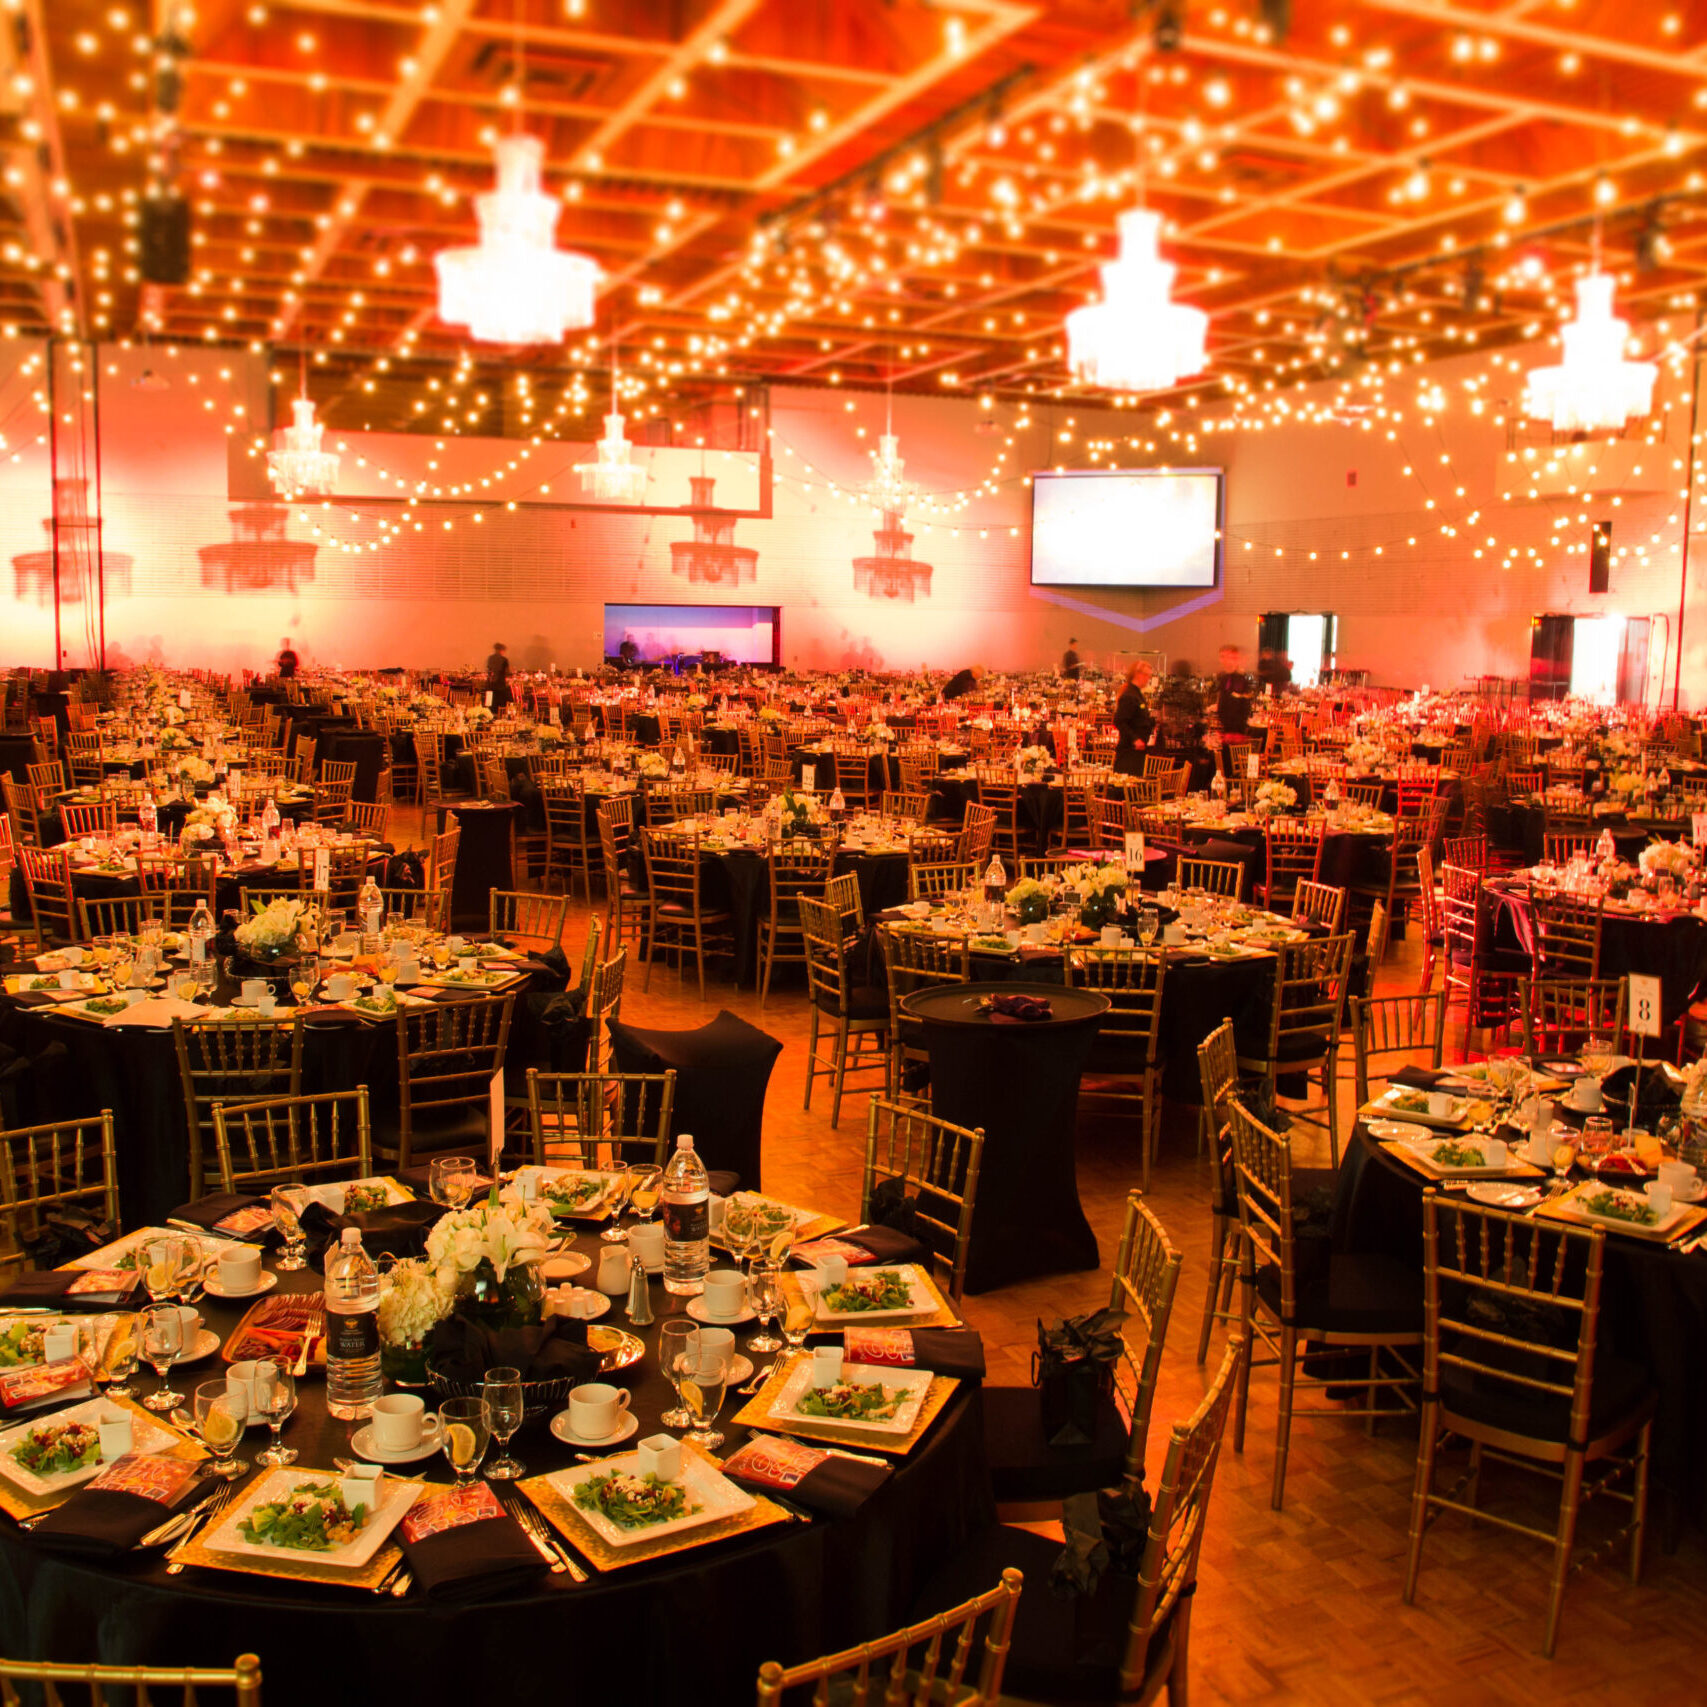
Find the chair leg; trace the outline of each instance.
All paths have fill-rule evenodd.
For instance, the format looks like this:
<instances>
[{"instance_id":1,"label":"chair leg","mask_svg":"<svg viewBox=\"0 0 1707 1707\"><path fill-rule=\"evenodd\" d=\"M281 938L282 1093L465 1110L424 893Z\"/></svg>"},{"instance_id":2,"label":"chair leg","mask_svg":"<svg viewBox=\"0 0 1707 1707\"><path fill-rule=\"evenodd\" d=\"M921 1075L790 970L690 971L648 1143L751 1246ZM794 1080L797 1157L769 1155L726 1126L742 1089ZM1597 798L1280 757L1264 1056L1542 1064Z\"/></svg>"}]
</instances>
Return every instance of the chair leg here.
<instances>
[{"instance_id":1,"label":"chair leg","mask_svg":"<svg viewBox=\"0 0 1707 1707\"><path fill-rule=\"evenodd\" d=\"M1241 1360L1234 1420L1234 1452L1243 1452L1253 1352L1256 1342L1253 1334L1254 1312L1254 1260L1247 1241L1241 1240L1239 1255L1241 1265L1239 1279L1241 1299L1240 1324L1248 1348Z\"/></svg>"},{"instance_id":2,"label":"chair leg","mask_svg":"<svg viewBox=\"0 0 1707 1707\"><path fill-rule=\"evenodd\" d=\"M1407 1568L1403 1597L1406 1604L1413 1604L1420 1566L1437 1441L1437 1405L1430 1400L1424 1404L1413 1494Z\"/></svg>"},{"instance_id":3,"label":"chair leg","mask_svg":"<svg viewBox=\"0 0 1707 1707\"><path fill-rule=\"evenodd\" d=\"M643 989L649 993L652 967L652 953L656 938L656 925L653 921L650 929L642 928L642 949L645 971Z\"/></svg>"},{"instance_id":4,"label":"chair leg","mask_svg":"<svg viewBox=\"0 0 1707 1707\"><path fill-rule=\"evenodd\" d=\"M761 945L763 952L763 969L759 996L761 1008L768 1001L768 990L774 963L776 944L776 932L761 922L760 929Z\"/></svg>"},{"instance_id":5,"label":"chair leg","mask_svg":"<svg viewBox=\"0 0 1707 1707\"><path fill-rule=\"evenodd\" d=\"M1337 1047L1324 1066L1325 1094L1327 1106L1331 1164L1336 1171L1339 1165L1339 1144L1337 1118Z\"/></svg>"},{"instance_id":6,"label":"chair leg","mask_svg":"<svg viewBox=\"0 0 1707 1707\"><path fill-rule=\"evenodd\" d=\"M1565 1459L1558 1532L1556 1536L1543 1655L1550 1659L1554 1655L1563 1600L1570 1572L1570 1562L1580 1504L1583 1473L1583 1454L1570 1450Z\"/></svg>"},{"instance_id":7,"label":"chair leg","mask_svg":"<svg viewBox=\"0 0 1707 1707\"><path fill-rule=\"evenodd\" d=\"M813 1086L817 1071L817 1052L820 1030L819 1009L814 1001L810 1011L807 1072L803 1108L810 1109Z\"/></svg>"},{"instance_id":8,"label":"chair leg","mask_svg":"<svg viewBox=\"0 0 1707 1707\"><path fill-rule=\"evenodd\" d=\"M1632 1494L1630 1551L1629 1573L1632 1584L1639 1583L1642 1566L1649 1470L1649 1450L1652 1424L1645 1424L1638 1436Z\"/></svg>"},{"instance_id":9,"label":"chair leg","mask_svg":"<svg viewBox=\"0 0 1707 1707\"><path fill-rule=\"evenodd\" d=\"M700 917L696 914L694 920L694 939L699 997L702 1005L705 999L705 972L703 927Z\"/></svg>"},{"instance_id":10,"label":"chair leg","mask_svg":"<svg viewBox=\"0 0 1707 1707\"><path fill-rule=\"evenodd\" d=\"M843 1018L838 1020L836 1044L832 1115L831 1125L833 1131L838 1127L840 1110L843 1098L847 1065L847 1055L850 1043L847 1021Z\"/></svg>"},{"instance_id":11,"label":"chair leg","mask_svg":"<svg viewBox=\"0 0 1707 1707\"><path fill-rule=\"evenodd\" d=\"M1280 1383L1278 1401L1275 1460L1271 1498L1271 1509L1282 1510L1285 1478L1289 1449L1296 1375L1297 1337L1294 1329L1283 1326L1280 1336L1279 1361Z\"/></svg>"},{"instance_id":12,"label":"chair leg","mask_svg":"<svg viewBox=\"0 0 1707 1707\"><path fill-rule=\"evenodd\" d=\"M1228 1231L1226 1215L1212 1211L1212 1240L1208 1283L1196 1359L1200 1368L1206 1361L1213 1325L1223 1282Z\"/></svg>"}]
</instances>

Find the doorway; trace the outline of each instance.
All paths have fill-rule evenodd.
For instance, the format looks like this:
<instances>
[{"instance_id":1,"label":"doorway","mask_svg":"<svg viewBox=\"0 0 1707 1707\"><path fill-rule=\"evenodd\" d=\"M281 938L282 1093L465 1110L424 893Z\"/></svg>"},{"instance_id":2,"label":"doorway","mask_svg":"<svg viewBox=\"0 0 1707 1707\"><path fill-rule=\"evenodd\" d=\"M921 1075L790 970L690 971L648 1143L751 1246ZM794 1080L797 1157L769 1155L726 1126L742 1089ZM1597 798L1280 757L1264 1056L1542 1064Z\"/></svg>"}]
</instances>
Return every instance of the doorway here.
<instances>
[{"instance_id":1,"label":"doorway","mask_svg":"<svg viewBox=\"0 0 1707 1707\"><path fill-rule=\"evenodd\" d=\"M1258 680L1265 680L1263 661L1283 657L1291 660L1291 685L1301 688L1317 686L1324 671L1335 669L1337 652L1337 616L1332 613L1271 612L1260 616L1258 639Z\"/></svg>"}]
</instances>

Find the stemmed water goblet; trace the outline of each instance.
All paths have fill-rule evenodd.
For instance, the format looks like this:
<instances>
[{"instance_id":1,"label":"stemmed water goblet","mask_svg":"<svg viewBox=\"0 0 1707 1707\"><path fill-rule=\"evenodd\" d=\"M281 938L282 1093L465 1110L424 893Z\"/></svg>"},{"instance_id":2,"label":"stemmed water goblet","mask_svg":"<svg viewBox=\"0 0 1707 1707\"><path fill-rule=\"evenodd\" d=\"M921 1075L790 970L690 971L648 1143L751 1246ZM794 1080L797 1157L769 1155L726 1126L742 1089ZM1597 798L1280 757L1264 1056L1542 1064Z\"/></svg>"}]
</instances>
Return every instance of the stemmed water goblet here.
<instances>
[{"instance_id":1,"label":"stemmed water goblet","mask_svg":"<svg viewBox=\"0 0 1707 1707\"><path fill-rule=\"evenodd\" d=\"M693 1425L694 1416L686 1407L681 1391L682 1378L698 1355L700 1340L699 1328L690 1320L672 1318L664 1321L660 1326L658 1352L660 1368L677 1391L677 1404L660 1415L660 1424L666 1428L685 1429Z\"/></svg>"},{"instance_id":2,"label":"stemmed water goblet","mask_svg":"<svg viewBox=\"0 0 1707 1707\"><path fill-rule=\"evenodd\" d=\"M268 1423L272 1437L271 1445L257 1456L257 1462L276 1467L285 1466L298 1460L297 1450L281 1445L282 1428L296 1407L297 1397L295 1381L291 1372L271 1362L261 1362L256 1369L254 1384L255 1407Z\"/></svg>"},{"instance_id":3,"label":"stemmed water goblet","mask_svg":"<svg viewBox=\"0 0 1707 1707\"><path fill-rule=\"evenodd\" d=\"M631 1183L628 1195L628 1206L640 1224L646 1224L655 1212L660 1200L660 1186L662 1170L658 1165L649 1163L632 1166L628 1170Z\"/></svg>"},{"instance_id":4,"label":"stemmed water goblet","mask_svg":"<svg viewBox=\"0 0 1707 1707\"><path fill-rule=\"evenodd\" d=\"M686 1360L688 1366L679 1381L678 1391L694 1425L684 1438L708 1452L714 1452L724 1444L725 1436L713 1427L724 1402L733 1355L725 1348L709 1348L701 1341L697 1351Z\"/></svg>"},{"instance_id":5,"label":"stemmed water goblet","mask_svg":"<svg viewBox=\"0 0 1707 1707\"><path fill-rule=\"evenodd\" d=\"M509 1442L521 1425L524 1417L523 1391L520 1370L515 1367L496 1367L486 1371L482 1392L483 1418L489 1433L499 1446L500 1456L486 1465L484 1473L488 1480L514 1480L525 1473L525 1466L508 1455Z\"/></svg>"},{"instance_id":6,"label":"stemmed water goblet","mask_svg":"<svg viewBox=\"0 0 1707 1707\"><path fill-rule=\"evenodd\" d=\"M161 1382L160 1388L142 1402L146 1408L158 1412L170 1411L183 1402L183 1394L172 1390L167 1376L172 1364L183 1348L183 1321L178 1305L155 1303L144 1313L141 1332L141 1351Z\"/></svg>"},{"instance_id":7,"label":"stemmed water goblet","mask_svg":"<svg viewBox=\"0 0 1707 1707\"><path fill-rule=\"evenodd\" d=\"M439 1408L441 1444L459 1487L466 1487L473 1481L486 1451L490 1439L483 1398L464 1398L447 1399Z\"/></svg>"},{"instance_id":8,"label":"stemmed water goblet","mask_svg":"<svg viewBox=\"0 0 1707 1707\"><path fill-rule=\"evenodd\" d=\"M194 1396L194 1415L201 1439L214 1460L214 1473L225 1479L233 1479L248 1471L248 1464L236 1458L235 1453L243 1435L245 1419L240 1419L234 1414L226 1381L221 1379L198 1384Z\"/></svg>"},{"instance_id":9,"label":"stemmed water goblet","mask_svg":"<svg viewBox=\"0 0 1707 1707\"><path fill-rule=\"evenodd\" d=\"M278 1271L296 1271L306 1267L305 1242L294 1187L273 1187L269 1195L269 1203L275 1226L284 1239L283 1249L273 1264Z\"/></svg>"},{"instance_id":10,"label":"stemmed water goblet","mask_svg":"<svg viewBox=\"0 0 1707 1707\"><path fill-rule=\"evenodd\" d=\"M760 1354L774 1353L782 1348L784 1342L775 1331L775 1324L786 1312L786 1297L783 1287L783 1273L780 1265L767 1259L754 1262L748 1290L761 1330L747 1340L747 1350Z\"/></svg>"}]
</instances>

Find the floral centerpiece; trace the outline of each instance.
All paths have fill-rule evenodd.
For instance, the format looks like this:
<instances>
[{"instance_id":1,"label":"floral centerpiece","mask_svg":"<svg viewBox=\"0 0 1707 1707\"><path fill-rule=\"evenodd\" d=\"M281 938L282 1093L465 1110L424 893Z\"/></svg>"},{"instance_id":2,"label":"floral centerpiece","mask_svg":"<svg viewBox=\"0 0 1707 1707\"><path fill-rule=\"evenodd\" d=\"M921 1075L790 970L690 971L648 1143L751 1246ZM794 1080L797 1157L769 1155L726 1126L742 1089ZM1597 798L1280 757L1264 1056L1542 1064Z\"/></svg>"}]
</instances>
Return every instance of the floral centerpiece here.
<instances>
[{"instance_id":1,"label":"floral centerpiece","mask_svg":"<svg viewBox=\"0 0 1707 1707\"><path fill-rule=\"evenodd\" d=\"M687 695L685 702L686 707L691 710L703 710L708 704L707 696L702 693L695 692Z\"/></svg>"},{"instance_id":2,"label":"floral centerpiece","mask_svg":"<svg viewBox=\"0 0 1707 1707\"><path fill-rule=\"evenodd\" d=\"M540 1320L543 1289L539 1266L545 1259L552 1235L550 1206L540 1199L528 1200L512 1189L501 1194L495 1187L483 1203L442 1216L427 1237L426 1256L440 1286L453 1294L455 1311L496 1326L533 1324Z\"/></svg>"},{"instance_id":3,"label":"floral centerpiece","mask_svg":"<svg viewBox=\"0 0 1707 1707\"><path fill-rule=\"evenodd\" d=\"M1297 804L1297 795L1295 790L1284 783L1272 779L1259 784L1251 809L1256 815L1265 816L1287 811Z\"/></svg>"},{"instance_id":4,"label":"floral centerpiece","mask_svg":"<svg viewBox=\"0 0 1707 1707\"><path fill-rule=\"evenodd\" d=\"M1638 857L1638 863L1644 878L1656 879L1664 874L1682 882L1693 868L1694 860L1691 850L1679 844L1662 841L1651 844L1642 850Z\"/></svg>"},{"instance_id":5,"label":"floral centerpiece","mask_svg":"<svg viewBox=\"0 0 1707 1707\"><path fill-rule=\"evenodd\" d=\"M1007 893L1007 904L1014 912L1020 924L1025 925L1042 922L1047 919L1057 885L1054 879L1041 880L1026 878L1018 882Z\"/></svg>"},{"instance_id":6,"label":"floral centerpiece","mask_svg":"<svg viewBox=\"0 0 1707 1707\"><path fill-rule=\"evenodd\" d=\"M1036 744L1020 748L1015 754L1015 767L1019 777L1035 780L1055 766L1054 754L1047 748Z\"/></svg>"},{"instance_id":7,"label":"floral centerpiece","mask_svg":"<svg viewBox=\"0 0 1707 1707\"><path fill-rule=\"evenodd\" d=\"M1348 742L1344 751L1344 761L1349 772L1356 773L1368 773L1378 770L1385 760L1385 751L1378 743L1362 738L1357 738Z\"/></svg>"},{"instance_id":8,"label":"floral centerpiece","mask_svg":"<svg viewBox=\"0 0 1707 1707\"><path fill-rule=\"evenodd\" d=\"M399 1386L421 1386L426 1384L426 1340L432 1329L452 1311L456 1296L455 1286L442 1280L439 1270L423 1258L398 1261L382 1274L377 1317L381 1346L382 1369L386 1377Z\"/></svg>"},{"instance_id":9,"label":"floral centerpiece","mask_svg":"<svg viewBox=\"0 0 1707 1707\"><path fill-rule=\"evenodd\" d=\"M816 827L825 822L825 810L813 796L795 792L789 787L773 800L779 832L783 838L811 838Z\"/></svg>"},{"instance_id":10,"label":"floral centerpiece","mask_svg":"<svg viewBox=\"0 0 1707 1707\"><path fill-rule=\"evenodd\" d=\"M159 750L163 753L189 750L191 743L187 733L180 729L169 727L161 732L158 743Z\"/></svg>"},{"instance_id":11,"label":"floral centerpiece","mask_svg":"<svg viewBox=\"0 0 1707 1707\"><path fill-rule=\"evenodd\" d=\"M1643 786L1643 773L1624 769L1614 769L1607 774L1607 785L1609 792L1628 797L1640 792Z\"/></svg>"},{"instance_id":12,"label":"floral centerpiece","mask_svg":"<svg viewBox=\"0 0 1707 1707\"><path fill-rule=\"evenodd\" d=\"M1111 863L1098 865L1087 863L1065 868L1059 876L1063 886L1077 891L1080 896L1079 923L1087 928L1097 930L1111 922L1117 909L1123 905L1128 879L1124 866Z\"/></svg>"},{"instance_id":13,"label":"floral centerpiece","mask_svg":"<svg viewBox=\"0 0 1707 1707\"><path fill-rule=\"evenodd\" d=\"M637 768L638 776L647 779L660 779L667 778L670 772L669 762L660 751L648 751L640 757Z\"/></svg>"},{"instance_id":14,"label":"floral centerpiece","mask_svg":"<svg viewBox=\"0 0 1707 1707\"><path fill-rule=\"evenodd\" d=\"M760 707L757 714L760 720L768 722L782 722L782 712L769 703Z\"/></svg>"},{"instance_id":15,"label":"floral centerpiece","mask_svg":"<svg viewBox=\"0 0 1707 1707\"><path fill-rule=\"evenodd\" d=\"M263 907L256 901L252 915L236 927L234 937L238 949L251 960L259 962L277 962L296 951L300 934L308 924L308 904L298 899L280 896Z\"/></svg>"},{"instance_id":16,"label":"floral centerpiece","mask_svg":"<svg viewBox=\"0 0 1707 1707\"><path fill-rule=\"evenodd\" d=\"M466 716L466 724L469 729L482 729L490 725L494 720L494 714L490 708L483 706L475 706L468 709Z\"/></svg>"},{"instance_id":17,"label":"floral centerpiece","mask_svg":"<svg viewBox=\"0 0 1707 1707\"><path fill-rule=\"evenodd\" d=\"M215 776L214 766L198 755L191 753L177 758L172 765L172 773L180 783L199 784L211 784Z\"/></svg>"},{"instance_id":18,"label":"floral centerpiece","mask_svg":"<svg viewBox=\"0 0 1707 1707\"><path fill-rule=\"evenodd\" d=\"M866 726L862 732L866 739L881 742L892 742L895 738L894 732L887 723L879 720L872 722Z\"/></svg>"}]
</instances>

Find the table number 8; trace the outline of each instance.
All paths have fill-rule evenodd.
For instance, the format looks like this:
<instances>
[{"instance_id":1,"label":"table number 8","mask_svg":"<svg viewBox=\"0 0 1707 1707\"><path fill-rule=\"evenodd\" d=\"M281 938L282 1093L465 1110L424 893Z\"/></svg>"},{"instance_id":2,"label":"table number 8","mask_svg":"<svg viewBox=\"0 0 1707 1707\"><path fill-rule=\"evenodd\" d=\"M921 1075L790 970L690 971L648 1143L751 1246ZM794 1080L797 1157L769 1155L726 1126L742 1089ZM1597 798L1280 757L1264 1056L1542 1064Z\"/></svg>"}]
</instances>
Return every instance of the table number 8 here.
<instances>
[{"instance_id":1,"label":"table number 8","mask_svg":"<svg viewBox=\"0 0 1707 1707\"><path fill-rule=\"evenodd\" d=\"M1660 980L1657 976L1630 974L1628 980L1628 1027L1632 1034L1658 1039L1661 1035L1661 997Z\"/></svg>"}]
</instances>

